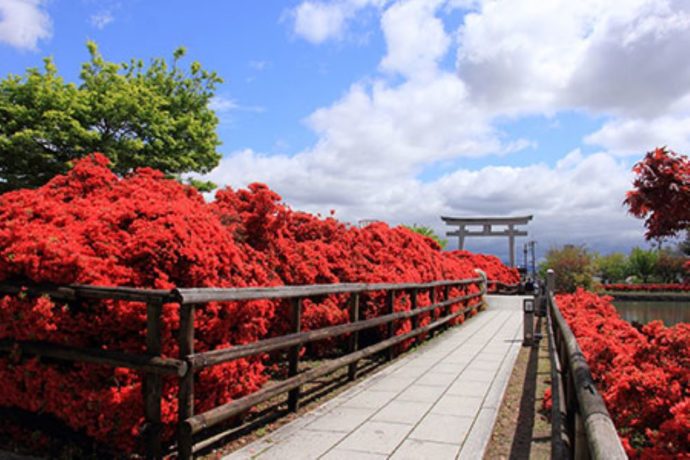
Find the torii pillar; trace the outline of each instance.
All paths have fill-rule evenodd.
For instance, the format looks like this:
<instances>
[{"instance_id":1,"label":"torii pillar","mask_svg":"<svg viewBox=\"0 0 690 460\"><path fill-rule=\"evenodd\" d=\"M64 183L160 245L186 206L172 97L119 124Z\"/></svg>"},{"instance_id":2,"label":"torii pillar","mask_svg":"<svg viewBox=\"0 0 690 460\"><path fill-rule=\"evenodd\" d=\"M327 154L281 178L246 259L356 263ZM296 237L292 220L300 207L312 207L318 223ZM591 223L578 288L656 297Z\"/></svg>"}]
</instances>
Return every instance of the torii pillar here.
<instances>
[{"instance_id":1,"label":"torii pillar","mask_svg":"<svg viewBox=\"0 0 690 460\"><path fill-rule=\"evenodd\" d=\"M474 217L470 218L458 217L440 217L447 225L459 227L456 231L447 232L446 235L458 237L459 249L464 249L464 245L465 237L469 236L490 237L508 237L510 266L515 267L515 236L528 236L527 230L518 230L515 226L525 225L532 220L533 216L529 215L528 216L510 217ZM493 226L501 226L506 228L497 230ZM481 230L477 229L472 230L467 227L481 227Z\"/></svg>"}]
</instances>

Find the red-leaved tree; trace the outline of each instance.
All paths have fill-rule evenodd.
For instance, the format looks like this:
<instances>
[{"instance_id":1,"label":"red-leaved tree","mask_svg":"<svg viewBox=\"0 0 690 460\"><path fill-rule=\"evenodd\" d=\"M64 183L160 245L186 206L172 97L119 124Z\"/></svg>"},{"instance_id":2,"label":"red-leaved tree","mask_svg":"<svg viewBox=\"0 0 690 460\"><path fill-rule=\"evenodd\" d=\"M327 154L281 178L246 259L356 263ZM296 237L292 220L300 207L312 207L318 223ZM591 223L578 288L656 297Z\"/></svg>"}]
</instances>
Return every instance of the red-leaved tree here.
<instances>
[{"instance_id":1,"label":"red-leaved tree","mask_svg":"<svg viewBox=\"0 0 690 460\"><path fill-rule=\"evenodd\" d=\"M685 156L669 150L664 147L647 153L644 158L633 167L633 171L636 175L633 184L633 189L628 192L624 202L629 208L629 212L639 218L645 219L646 235L647 239L660 238L675 235L679 232L687 229L690 225L690 160Z\"/></svg>"}]
</instances>

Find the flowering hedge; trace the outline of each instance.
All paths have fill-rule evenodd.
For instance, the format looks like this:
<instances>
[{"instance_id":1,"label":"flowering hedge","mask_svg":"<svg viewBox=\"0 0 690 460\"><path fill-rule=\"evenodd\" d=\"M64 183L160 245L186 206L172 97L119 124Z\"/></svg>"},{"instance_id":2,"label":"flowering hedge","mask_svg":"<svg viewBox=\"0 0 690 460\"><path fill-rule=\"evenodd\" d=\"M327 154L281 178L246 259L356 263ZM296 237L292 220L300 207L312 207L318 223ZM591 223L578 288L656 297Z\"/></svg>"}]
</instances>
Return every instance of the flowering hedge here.
<instances>
[{"instance_id":1,"label":"flowering hedge","mask_svg":"<svg viewBox=\"0 0 690 460\"><path fill-rule=\"evenodd\" d=\"M671 327L664 327L660 321L651 322L638 330L620 318L609 297L596 295L579 289L575 294L558 295L556 299L560 310L572 329L589 364L598 388L610 412L628 455L632 458L690 458L690 325L681 323Z\"/></svg>"},{"instance_id":2,"label":"flowering hedge","mask_svg":"<svg viewBox=\"0 0 690 460\"><path fill-rule=\"evenodd\" d=\"M245 190L222 189L209 204L195 189L164 178L162 173L144 167L121 179L112 173L104 156L95 154L77 162L71 171L34 190L20 190L0 195L0 281L67 284L74 283L168 289L176 287L242 287L347 282L418 282L475 277L476 261L469 255L445 254L434 241L406 229L376 223L360 229L288 208L277 194L264 185L254 184ZM143 417L140 375L133 371L89 364L44 363L41 359L15 355L0 356L0 405L50 414L103 443L128 452L142 448L136 444ZM138 353L145 349L145 305L136 302L114 301L68 303L20 295L0 297L0 339L34 340ZM242 344L285 332L287 310L280 301L253 301L249 302L211 302L199 308L195 323L196 335L195 350L202 351ZM195 408L201 412L257 390L268 380L266 356L239 360L204 370L197 375ZM302 327L306 330L349 321L343 296L330 296L317 302L305 300ZM164 305L162 321L163 354L177 356L175 334L180 322L176 305ZM176 380L165 380L162 413L166 437L172 436L176 410ZM373 293L364 305L363 314L366 319L383 313L383 293ZM410 309L409 298L401 294L395 301L395 311ZM399 321L397 334L410 330L410 321ZM477 290L475 285L453 290L452 295ZM429 305L429 294L422 294L418 305ZM489 276L506 276L499 266ZM324 349L312 348L307 353L322 354ZM430 321L428 313L420 324Z\"/></svg>"},{"instance_id":3,"label":"flowering hedge","mask_svg":"<svg viewBox=\"0 0 690 460\"><path fill-rule=\"evenodd\" d=\"M644 284L624 284L621 283L617 284L610 284L602 285L602 289L612 292L616 291L623 292L686 292L690 291L690 284L680 283L658 283L654 284L650 283Z\"/></svg>"},{"instance_id":4,"label":"flowering hedge","mask_svg":"<svg viewBox=\"0 0 690 460\"><path fill-rule=\"evenodd\" d=\"M498 257L492 255L472 253L464 250L457 250L448 253L449 257L456 258L462 262L466 262L482 270L486 273L488 279L498 281L507 285L513 285L520 282L520 276L518 270L514 268L506 266ZM493 291L497 289L497 285L492 285L488 288Z\"/></svg>"}]
</instances>

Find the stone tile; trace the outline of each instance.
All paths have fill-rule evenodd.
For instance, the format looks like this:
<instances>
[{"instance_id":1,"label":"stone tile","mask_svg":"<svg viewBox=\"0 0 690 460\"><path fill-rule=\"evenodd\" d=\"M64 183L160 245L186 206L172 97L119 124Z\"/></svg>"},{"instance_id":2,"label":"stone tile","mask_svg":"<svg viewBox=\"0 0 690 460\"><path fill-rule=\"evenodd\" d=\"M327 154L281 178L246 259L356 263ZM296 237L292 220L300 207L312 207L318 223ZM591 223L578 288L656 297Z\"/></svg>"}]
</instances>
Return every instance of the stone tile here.
<instances>
[{"instance_id":1,"label":"stone tile","mask_svg":"<svg viewBox=\"0 0 690 460\"><path fill-rule=\"evenodd\" d=\"M467 366L466 370L475 370L494 371L499 368L499 363L495 361L487 361L475 360Z\"/></svg>"},{"instance_id":2,"label":"stone tile","mask_svg":"<svg viewBox=\"0 0 690 460\"><path fill-rule=\"evenodd\" d=\"M391 375L386 378L376 383L368 388L369 391L394 391L398 392L403 390L415 381L415 377L400 377L393 375Z\"/></svg>"},{"instance_id":3,"label":"stone tile","mask_svg":"<svg viewBox=\"0 0 690 460\"><path fill-rule=\"evenodd\" d=\"M482 409L477 417L475 422L465 441L459 454L458 459L467 460L474 460L482 457L488 445L494 426L497 414L497 409ZM481 451L482 455L478 455Z\"/></svg>"},{"instance_id":4,"label":"stone tile","mask_svg":"<svg viewBox=\"0 0 690 460\"><path fill-rule=\"evenodd\" d=\"M406 439L403 443L394 453L390 458L392 460L417 460L422 459L445 460L454 460L458 452L458 446L452 444L440 443L410 439Z\"/></svg>"},{"instance_id":5,"label":"stone tile","mask_svg":"<svg viewBox=\"0 0 690 460\"><path fill-rule=\"evenodd\" d=\"M444 393L445 387L434 386L430 386L414 384L406 389L406 390L396 397L397 400L408 401L433 403Z\"/></svg>"},{"instance_id":6,"label":"stone tile","mask_svg":"<svg viewBox=\"0 0 690 460\"><path fill-rule=\"evenodd\" d=\"M354 460L358 459L407 458L481 458L491 433L496 413L518 351L522 330L521 302L515 298L489 297L490 309L439 336L418 349L407 354L320 407L226 458L320 458ZM489 374L495 374L493 381L486 381ZM462 453L457 451L464 441Z\"/></svg>"},{"instance_id":7,"label":"stone tile","mask_svg":"<svg viewBox=\"0 0 690 460\"><path fill-rule=\"evenodd\" d=\"M321 431L350 432L360 425L375 413L375 409L368 409L343 406L336 408L329 412L317 418L311 423L305 429Z\"/></svg>"},{"instance_id":8,"label":"stone tile","mask_svg":"<svg viewBox=\"0 0 690 460\"><path fill-rule=\"evenodd\" d=\"M432 368L430 372L439 373L448 373L453 375L457 375L464 370L467 364L461 363L455 363L441 362Z\"/></svg>"},{"instance_id":9,"label":"stone tile","mask_svg":"<svg viewBox=\"0 0 690 460\"><path fill-rule=\"evenodd\" d=\"M236 453L241 455L236 457L231 456L225 458L231 460L246 458L254 458L262 460L280 460L288 458L292 460L311 460L318 457L326 452L346 435L343 433L310 431L306 430L301 430L298 435L276 443L264 450L250 455L246 451L243 457L241 452Z\"/></svg>"},{"instance_id":10,"label":"stone tile","mask_svg":"<svg viewBox=\"0 0 690 460\"><path fill-rule=\"evenodd\" d=\"M320 460L384 460L388 458L388 456L384 454L378 454L367 452L351 450L341 449L336 448L330 451L320 458Z\"/></svg>"},{"instance_id":11,"label":"stone tile","mask_svg":"<svg viewBox=\"0 0 690 460\"><path fill-rule=\"evenodd\" d=\"M437 402L431 410L431 414L451 415L467 417L475 417L482 405L483 398L477 397L454 395L446 394Z\"/></svg>"},{"instance_id":12,"label":"stone tile","mask_svg":"<svg viewBox=\"0 0 690 460\"><path fill-rule=\"evenodd\" d=\"M397 446L406 436L411 429L410 425L394 423L380 422L369 421L360 427L345 438L338 446L339 449L360 450L366 449L367 452L378 454L389 454L393 452Z\"/></svg>"},{"instance_id":13,"label":"stone tile","mask_svg":"<svg viewBox=\"0 0 690 460\"><path fill-rule=\"evenodd\" d=\"M466 353L463 349L462 351L458 351L454 352L445 358L444 357L443 363L449 364L468 365L471 361L473 356Z\"/></svg>"},{"instance_id":14,"label":"stone tile","mask_svg":"<svg viewBox=\"0 0 690 460\"><path fill-rule=\"evenodd\" d=\"M461 377L463 380L470 381L476 381L480 382L489 383L493 380L496 372L495 371L475 370L467 369L462 372Z\"/></svg>"},{"instance_id":15,"label":"stone tile","mask_svg":"<svg viewBox=\"0 0 690 460\"><path fill-rule=\"evenodd\" d=\"M413 425L420 421L427 411L431 408L432 404L427 402L420 402L393 400L376 413L371 420L389 422L404 423Z\"/></svg>"},{"instance_id":16,"label":"stone tile","mask_svg":"<svg viewBox=\"0 0 690 460\"><path fill-rule=\"evenodd\" d=\"M489 389L489 383L473 381L467 381L460 378L453 383L448 389L446 393L452 395L483 397Z\"/></svg>"},{"instance_id":17,"label":"stone tile","mask_svg":"<svg viewBox=\"0 0 690 460\"><path fill-rule=\"evenodd\" d=\"M423 375L429 371L430 366L424 366L411 365L400 368L396 371L390 376L400 378L405 378L410 377L415 378L419 377Z\"/></svg>"},{"instance_id":18,"label":"stone tile","mask_svg":"<svg viewBox=\"0 0 690 460\"><path fill-rule=\"evenodd\" d=\"M427 373L417 380L415 382L416 385L434 386L446 387L455 380L456 374L433 372Z\"/></svg>"},{"instance_id":19,"label":"stone tile","mask_svg":"<svg viewBox=\"0 0 690 460\"><path fill-rule=\"evenodd\" d=\"M416 427L409 437L411 439L448 443L452 443L460 445L469 431L473 421L472 417L459 417L450 415L432 414L428 414Z\"/></svg>"},{"instance_id":20,"label":"stone tile","mask_svg":"<svg viewBox=\"0 0 690 460\"><path fill-rule=\"evenodd\" d=\"M503 354L485 353L481 353L476 356L475 361L488 362L499 363L503 361L504 356Z\"/></svg>"},{"instance_id":21,"label":"stone tile","mask_svg":"<svg viewBox=\"0 0 690 460\"><path fill-rule=\"evenodd\" d=\"M394 391L373 391L365 390L348 400L341 405L343 407L352 407L376 410L382 407L395 397L398 393Z\"/></svg>"}]
</instances>

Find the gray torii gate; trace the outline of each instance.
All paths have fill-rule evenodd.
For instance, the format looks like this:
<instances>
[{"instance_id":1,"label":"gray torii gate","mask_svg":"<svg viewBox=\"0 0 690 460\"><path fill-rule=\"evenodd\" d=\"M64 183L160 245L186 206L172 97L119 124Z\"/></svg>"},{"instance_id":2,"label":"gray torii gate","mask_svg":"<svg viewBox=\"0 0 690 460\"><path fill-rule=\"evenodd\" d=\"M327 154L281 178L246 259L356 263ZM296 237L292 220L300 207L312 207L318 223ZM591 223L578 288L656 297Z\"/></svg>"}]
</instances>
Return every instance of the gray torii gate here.
<instances>
[{"instance_id":1,"label":"gray torii gate","mask_svg":"<svg viewBox=\"0 0 690 460\"><path fill-rule=\"evenodd\" d=\"M464 245L465 237L469 236L488 237L508 237L509 243L510 267L515 267L515 236L528 236L527 230L516 230L516 226L521 225L525 225L534 218L531 214L527 216L511 217L473 217L469 218L461 217L441 217L446 224L452 226L457 226L459 230L447 232L446 235L451 236L457 236L459 243L459 249L464 249ZM496 230L493 226L502 226L507 228ZM469 227L481 227L481 230L477 229L473 230L467 228Z\"/></svg>"}]
</instances>

